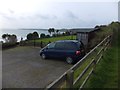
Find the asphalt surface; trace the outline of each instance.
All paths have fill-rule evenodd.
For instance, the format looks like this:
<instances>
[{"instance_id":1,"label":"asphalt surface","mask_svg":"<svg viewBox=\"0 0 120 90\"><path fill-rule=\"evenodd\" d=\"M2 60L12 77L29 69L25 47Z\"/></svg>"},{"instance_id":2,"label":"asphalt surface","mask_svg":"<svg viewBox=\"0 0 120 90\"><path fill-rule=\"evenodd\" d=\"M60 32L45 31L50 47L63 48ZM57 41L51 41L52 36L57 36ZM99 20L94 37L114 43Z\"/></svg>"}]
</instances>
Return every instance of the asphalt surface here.
<instances>
[{"instance_id":1,"label":"asphalt surface","mask_svg":"<svg viewBox=\"0 0 120 90\"><path fill-rule=\"evenodd\" d=\"M42 60L39 55L39 52L40 48L35 47L18 47L10 49L6 50L3 50L2 55L2 88L44 88L49 84L55 80L59 77L73 65L68 65L65 61L61 60L51 60L53 59Z\"/></svg>"}]
</instances>

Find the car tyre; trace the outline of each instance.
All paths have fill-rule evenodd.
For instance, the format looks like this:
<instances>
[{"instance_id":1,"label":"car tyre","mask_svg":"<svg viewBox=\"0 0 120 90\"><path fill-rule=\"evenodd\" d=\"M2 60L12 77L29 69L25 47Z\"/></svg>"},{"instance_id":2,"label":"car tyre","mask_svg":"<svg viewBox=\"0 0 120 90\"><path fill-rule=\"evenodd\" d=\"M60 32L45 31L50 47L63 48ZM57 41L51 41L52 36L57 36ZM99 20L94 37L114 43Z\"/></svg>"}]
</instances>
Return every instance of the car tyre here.
<instances>
[{"instance_id":1,"label":"car tyre","mask_svg":"<svg viewBox=\"0 0 120 90\"><path fill-rule=\"evenodd\" d=\"M74 62L72 58L71 57L67 57L66 60L67 63L69 64L73 64Z\"/></svg>"},{"instance_id":2,"label":"car tyre","mask_svg":"<svg viewBox=\"0 0 120 90\"><path fill-rule=\"evenodd\" d=\"M46 55L43 53L42 52L41 57L42 59L46 59Z\"/></svg>"}]
</instances>

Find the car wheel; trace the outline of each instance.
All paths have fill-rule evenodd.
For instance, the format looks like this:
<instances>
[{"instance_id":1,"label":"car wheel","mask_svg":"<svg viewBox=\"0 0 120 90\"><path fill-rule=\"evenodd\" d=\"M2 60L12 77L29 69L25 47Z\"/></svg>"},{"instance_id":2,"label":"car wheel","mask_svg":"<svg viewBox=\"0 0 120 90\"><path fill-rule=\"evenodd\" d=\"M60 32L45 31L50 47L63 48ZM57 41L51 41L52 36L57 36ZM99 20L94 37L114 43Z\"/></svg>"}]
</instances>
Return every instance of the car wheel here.
<instances>
[{"instance_id":1,"label":"car wheel","mask_svg":"<svg viewBox=\"0 0 120 90\"><path fill-rule=\"evenodd\" d=\"M69 64L73 64L73 59L71 57L67 57L66 60L67 63Z\"/></svg>"},{"instance_id":2,"label":"car wheel","mask_svg":"<svg viewBox=\"0 0 120 90\"><path fill-rule=\"evenodd\" d=\"M46 59L46 55L44 54L41 55L42 59Z\"/></svg>"}]
</instances>

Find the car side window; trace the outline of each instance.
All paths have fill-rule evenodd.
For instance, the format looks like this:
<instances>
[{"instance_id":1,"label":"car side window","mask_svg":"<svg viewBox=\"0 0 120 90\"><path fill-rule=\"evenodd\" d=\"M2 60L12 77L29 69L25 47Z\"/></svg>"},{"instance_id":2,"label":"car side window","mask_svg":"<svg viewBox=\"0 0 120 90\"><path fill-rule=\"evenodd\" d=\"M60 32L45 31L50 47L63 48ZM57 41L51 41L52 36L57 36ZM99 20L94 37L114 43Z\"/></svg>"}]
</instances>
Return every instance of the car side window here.
<instances>
[{"instance_id":1,"label":"car side window","mask_svg":"<svg viewBox=\"0 0 120 90\"><path fill-rule=\"evenodd\" d=\"M71 50L75 50L76 48L74 44L74 43L69 42L71 43L67 42L57 42L55 46L55 48L59 49L63 49L66 50L64 49Z\"/></svg>"},{"instance_id":2,"label":"car side window","mask_svg":"<svg viewBox=\"0 0 120 90\"><path fill-rule=\"evenodd\" d=\"M50 43L47 48L54 48L55 47L55 43Z\"/></svg>"},{"instance_id":3,"label":"car side window","mask_svg":"<svg viewBox=\"0 0 120 90\"><path fill-rule=\"evenodd\" d=\"M67 49L71 50L75 50L76 48L74 44L75 43L65 43L64 47Z\"/></svg>"},{"instance_id":4,"label":"car side window","mask_svg":"<svg viewBox=\"0 0 120 90\"><path fill-rule=\"evenodd\" d=\"M55 46L55 48L61 49L62 48L63 50L64 46L64 43L62 42L57 42Z\"/></svg>"}]
</instances>

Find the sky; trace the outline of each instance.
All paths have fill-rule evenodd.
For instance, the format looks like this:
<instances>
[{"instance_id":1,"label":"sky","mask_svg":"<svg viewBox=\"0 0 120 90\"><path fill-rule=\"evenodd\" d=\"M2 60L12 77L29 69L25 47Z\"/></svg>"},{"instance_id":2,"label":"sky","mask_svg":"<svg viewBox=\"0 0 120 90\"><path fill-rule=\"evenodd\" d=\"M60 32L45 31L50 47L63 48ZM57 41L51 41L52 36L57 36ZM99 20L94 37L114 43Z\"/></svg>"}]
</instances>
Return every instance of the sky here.
<instances>
[{"instance_id":1,"label":"sky","mask_svg":"<svg viewBox=\"0 0 120 90\"><path fill-rule=\"evenodd\" d=\"M120 2L119 0L118 7L118 20L120 23Z\"/></svg>"},{"instance_id":2,"label":"sky","mask_svg":"<svg viewBox=\"0 0 120 90\"><path fill-rule=\"evenodd\" d=\"M91 27L95 27L96 25L107 24L111 23L113 21L117 21L118 19L118 1L120 0L0 0L0 28L52 28L50 27L57 28L74 28Z\"/></svg>"}]
</instances>

